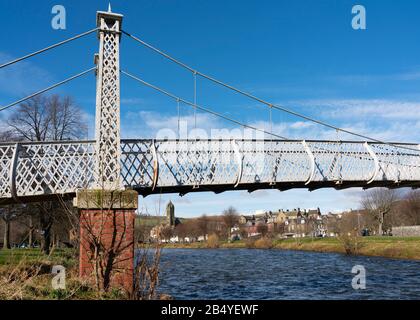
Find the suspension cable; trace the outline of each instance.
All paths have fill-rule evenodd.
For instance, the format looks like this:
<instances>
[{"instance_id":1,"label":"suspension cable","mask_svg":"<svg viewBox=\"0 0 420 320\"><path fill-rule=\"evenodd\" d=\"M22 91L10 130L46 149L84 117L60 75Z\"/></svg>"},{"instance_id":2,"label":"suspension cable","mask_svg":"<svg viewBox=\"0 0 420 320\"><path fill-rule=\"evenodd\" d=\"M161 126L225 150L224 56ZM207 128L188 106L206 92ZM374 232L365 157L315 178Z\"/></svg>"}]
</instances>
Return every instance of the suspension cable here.
<instances>
[{"instance_id":1,"label":"suspension cable","mask_svg":"<svg viewBox=\"0 0 420 320\"><path fill-rule=\"evenodd\" d=\"M195 107L198 109L226 120L247 128L264 133L264 134L276 137L282 140L288 140L287 138L276 134L241 122L235 119L230 118L224 115L202 106L194 104L194 103L179 97L174 94L167 91L161 88L147 82L123 70L119 71L125 75L132 79L137 81L144 85L157 91L179 102L181 102L191 107ZM321 147L316 147L314 148L323 151L329 151ZM356 158L360 158L361 156L360 154L354 155L348 155ZM405 148L407 149L419 151L416 149ZM383 159L382 162L387 163Z\"/></svg>"},{"instance_id":2,"label":"suspension cable","mask_svg":"<svg viewBox=\"0 0 420 320\"><path fill-rule=\"evenodd\" d=\"M0 65L0 69L16 63L18 62L26 59L44 52L62 45L90 34L98 30L100 28L96 28L77 35L62 41L54 44L42 49L13 60Z\"/></svg>"},{"instance_id":3,"label":"suspension cable","mask_svg":"<svg viewBox=\"0 0 420 320\"><path fill-rule=\"evenodd\" d=\"M121 73L141 83L146 86L151 88L171 98L190 106L194 108L194 107L202 111L216 116L244 127L247 128L264 133L264 134L271 135L278 138L283 140L287 140L287 138L267 131L241 122L235 119L226 116L210 109L193 103L189 101L179 97L174 94L167 91L161 88L147 82L125 71L121 70Z\"/></svg>"},{"instance_id":4,"label":"suspension cable","mask_svg":"<svg viewBox=\"0 0 420 320\"><path fill-rule=\"evenodd\" d=\"M79 73L66 79L52 85L46 88L27 96L7 105L2 107L0 107L0 111L2 111L18 104L27 100L43 93L57 87L70 81L80 77L96 69L96 66L89 69Z\"/></svg>"},{"instance_id":5,"label":"suspension cable","mask_svg":"<svg viewBox=\"0 0 420 320\"><path fill-rule=\"evenodd\" d=\"M180 140L180 101L181 100L177 99L177 125L178 137Z\"/></svg>"},{"instance_id":6,"label":"suspension cable","mask_svg":"<svg viewBox=\"0 0 420 320\"><path fill-rule=\"evenodd\" d=\"M271 108L277 109L277 110L288 113L295 116L320 125L355 136L375 142L395 147L409 150L414 151L418 151L418 150L411 148L387 142L377 139L355 132L342 128L336 126L314 118L310 117L287 108L283 106L273 104L269 102L237 88L231 85L221 81L201 72L178 60L174 58L168 54L158 49L150 44L127 32L123 30L121 32L144 46L161 55L169 60L190 71L210 81L236 92L261 103Z\"/></svg>"},{"instance_id":7,"label":"suspension cable","mask_svg":"<svg viewBox=\"0 0 420 320\"><path fill-rule=\"evenodd\" d=\"M193 96L194 105L198 104L197 103L197 73L195 72L193 73L194 89L194 98ZM196 109L194 106L194 129L196 129L197 125L197 118Z\"/></svg>"}]
</instances>

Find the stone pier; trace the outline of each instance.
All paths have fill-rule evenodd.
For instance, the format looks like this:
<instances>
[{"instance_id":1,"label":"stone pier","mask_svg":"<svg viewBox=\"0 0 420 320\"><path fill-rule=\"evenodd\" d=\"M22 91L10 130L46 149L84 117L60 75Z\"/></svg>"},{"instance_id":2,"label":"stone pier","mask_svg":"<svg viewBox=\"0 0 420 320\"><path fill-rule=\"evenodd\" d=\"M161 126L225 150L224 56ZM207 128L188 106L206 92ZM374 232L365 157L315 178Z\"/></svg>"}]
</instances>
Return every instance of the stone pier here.
<instances>
[{"instance_id":1,"label":"stone pier","mask_svg":"<svg viewBox=\"0 0 420 320\"><path fill-rule=\"evenodd\" d=\"M133 290L134 254L134 234L135 212L138 202L138 193L130 190L118 191L90 190L82 190L77 192L75 204L80 211L80 242L79 275L82 277L90 277L94 282L97 275L104 288L122 288L130 292Z\"/></svg>"}]
</instances>

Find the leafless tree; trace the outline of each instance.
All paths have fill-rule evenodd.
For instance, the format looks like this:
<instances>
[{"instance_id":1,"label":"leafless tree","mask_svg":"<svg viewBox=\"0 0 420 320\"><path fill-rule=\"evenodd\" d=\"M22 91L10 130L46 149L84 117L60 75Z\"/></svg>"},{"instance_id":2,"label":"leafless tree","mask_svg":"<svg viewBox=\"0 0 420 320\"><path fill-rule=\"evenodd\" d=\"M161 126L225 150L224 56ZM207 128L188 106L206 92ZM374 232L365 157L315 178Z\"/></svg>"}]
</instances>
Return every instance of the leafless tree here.
<instances>
[{"instance_id":1,"label":"leafless tree","mask_svg":"<svg viewBox=\"0 0 420 320\"><path fill-rule=\"evenodd\" d=\"M317 226L318 228L317 221L317 220L312 217L307 217L309 218L306 218L305 228L305 232L306 234L311 236L312 237L316 236L317 232Z\"/></svg>"},{"instance_id":2,"label":"leafless tree","mask_svg":"<svg viewBox=\"0 0 420 320\"><path fill-rule=\"evenodd\" d=\"M160 235L163 240L165 240L169 241L170 239L173 235L173 230L171 226L164 226L161 230L161 231Z\"/></svg>"},{"instance_id":3,"label":"leafless tree","mask_svg":"<svg viewBox=\"0 0 420 320\"><path fill-rule=\"evenodd\" d=\"M208 218L205 214L203 215L197 219L197 227L200 234L201 235L205 237L206 237L209 231L209 220Z\"/></svg>"},{"instance_id":4,"label":"leafless tree","mask_svg":"<svg viewBox=\"0 0 420 320\"><path fill-rule=\"evenodd\" d=\"M10 117L7 122L10 128L9 132L19 139L34 141L40 141L53 140L58 141L65 140L78 139L86 135L87 128L83 120L81 110L73 101L70 97L61 98L56 95L48 96L38 95L20 104Z\"/></svg>"},{"instance_id":5,"label":"leafless tree","mask_svg":"<svg viewBox=\"0 0 420 320\"><path fill-rule=\"evenodd\" d=\"M420 225L420 191L418 190L414 190L410 192L409 192L405 198L403 202L405 205L403 209L403 213L406 217L407 224L410 225Z\"/></svg>"},{"instance_id":6,"label":"leafless tree","mask_svg":"<svg viewBox=\"0 0 420 320\"><path fill-rule=\"evenodd\" d=\"M14 135L12 131L13 130L5 130L0 132L0 142L4 142L13 141L13 140L15 141L17 140Z\"/></svg>"},{"instance_id":7,"label":"leafless tree","mask_svg":"<svg viewBox=\"0 0 420 320\"><path fill-rule=\"evenodd\" d=\"M268 231L268 226L265 224L262 223L257 225L257 232L261 234L264 238L267 235Z\"/></svg>"},{"instance_id":8,"label":"leafless tree","mask_svg":"<svg viewBox=\"0 0 420 320\"><path fill-rule=\"evenodd\" d=\"M181 223L176 226L174 230L174 235L176 235L182 243L184 241L185 237L189 236L188 235L187 225L185 223Z\"/></svg>"},{"instance_id":9,"label":"leafless tree","mask_svg":"<svg viewBox=\"0 0 420 320\"><path fill-rule=\"evenodd\" d=\"M248 237L248 231L246 227L241 227L240 230L240 235L242 239L243 237L243 239Z\"/></svg>"},{"instance_id":10,"label":"leafless tree","mask_svg":"<svg viewBox=\"0 0 420 320\"><path fill-rule=\"evenodd\" d=\"M237 210L233 207L232 206L227 209L223 211L223 221L227 230L228 239L230 239L231 233L231 228L235 226L235 224L237 224L239 220L239 218Z\"/></svg>"},{"instance_id":11,"label":"leafless tree","mask_svg":"<svg viewBox=\"0 0 420 320\"><path fill-rule=\"evenodd\" d=\"M57 95L46 96L44 95L38 95L20 104L11 115L7 121L9 128L6 134L8 138L13 137L14 140L44 141L51 140L60 141L65 140L78 139L86 135L87 127L83 120L81 109L77 106L71 98L67 96L62 98ZM54 220L62 208L62 204L55 201L45 201L47 202L38 203L34 209L38 212L39 221L43 238L42 245L42 251L48 255L51 243L51 231L53 226Z\"/></svg>"},{"instance_id":12,"label":"leafless tree","mask_svg":"<svg viewBox=\"0 0 420 320\"><path fill-rule=\"evenodd\" d=\"M386 215L391 212L392 207L397 199L397 193L391 189L386 189L378 188L370 191L366 193L362 200L362 204L363 208L369 212L377 221L378 225L378 234L383 236L384 230L383 231L384 220Z\"/></svg>"},{"instance_id":13,"label":"leafless tree","mask_svg":"<svg viewBox=\"0 0 420 320\"><path fill-rule=\"evenodd\" d=\"M4 232L3 249L9 249L11 248L10 241L10 226L11 222L19 217L24 212L16 205L7 205L9 206L0 207L0 216L1 218L4 222Z\"/></svg>"},{"instance_id":14,"label":"leafless tree","mask_svg":"<svg viewBox=\"0 0 420 320\"><path fill-rule=\"evenodd\" d=\"M274 226L274 234L279 235L280 235L284 234L286 230L286 226L284 222L280 223L276 223Z\"/></svg>"}]
</instances>

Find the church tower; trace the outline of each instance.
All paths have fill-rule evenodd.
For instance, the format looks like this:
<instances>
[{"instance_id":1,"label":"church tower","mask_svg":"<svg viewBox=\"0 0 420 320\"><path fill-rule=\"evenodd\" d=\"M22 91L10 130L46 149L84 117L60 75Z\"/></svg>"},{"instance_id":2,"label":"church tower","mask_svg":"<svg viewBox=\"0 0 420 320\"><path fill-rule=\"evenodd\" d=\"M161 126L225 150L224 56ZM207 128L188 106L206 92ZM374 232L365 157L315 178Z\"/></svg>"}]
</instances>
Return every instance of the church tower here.
<instances>
[{"instance_id":1,"label":"church tower","mask_svg":"<svg viewBox=\"0 0 420 320\"><path fill-rule=\"evenodd\" d=\"M172 227L173 226L175 226L175 213L174 215L175 209L173 204L170 200L168 204L167 203L166 212L167 224Z\"/></svg>"}]
</instances>

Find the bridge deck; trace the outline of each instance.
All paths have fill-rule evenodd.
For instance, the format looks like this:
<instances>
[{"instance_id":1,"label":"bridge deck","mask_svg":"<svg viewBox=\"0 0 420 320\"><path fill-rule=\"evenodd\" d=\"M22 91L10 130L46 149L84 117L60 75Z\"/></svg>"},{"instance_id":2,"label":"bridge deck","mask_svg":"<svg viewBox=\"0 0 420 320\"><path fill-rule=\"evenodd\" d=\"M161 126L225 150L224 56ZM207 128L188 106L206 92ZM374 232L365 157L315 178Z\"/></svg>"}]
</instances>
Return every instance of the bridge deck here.
<instances>
[{"instance_id":1,"label":"bridge deck","mask_svg":"<svg viewBox=\"0 0 420 320\"><path fill-rule=\"evenodd\" d=\"M418 187L420 183L420 150L417 144L387 144L345 141L245 140L148 140L121 140L121 187L133 189L144 195L156 193L182 193L206 191L221 192L231 190L246 190L250 191L272 188L282 190L294 188L307 188L311 190L320 188L377 187ZM53 197L58 194L72 197L77 189L95 187L95 141L69 141L67 142L13 143L0 143L0 202L4 203L19 199L23 201L31 201Z\"/></svg>"}]
</instances>

